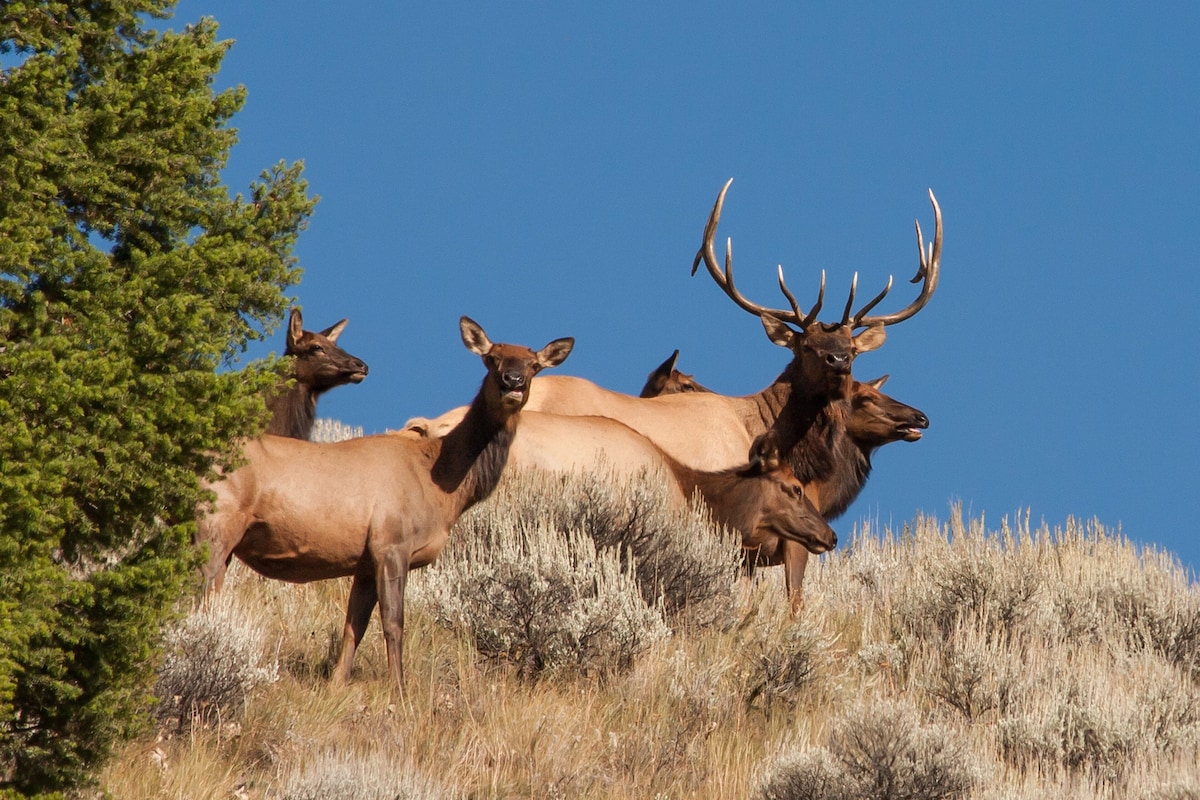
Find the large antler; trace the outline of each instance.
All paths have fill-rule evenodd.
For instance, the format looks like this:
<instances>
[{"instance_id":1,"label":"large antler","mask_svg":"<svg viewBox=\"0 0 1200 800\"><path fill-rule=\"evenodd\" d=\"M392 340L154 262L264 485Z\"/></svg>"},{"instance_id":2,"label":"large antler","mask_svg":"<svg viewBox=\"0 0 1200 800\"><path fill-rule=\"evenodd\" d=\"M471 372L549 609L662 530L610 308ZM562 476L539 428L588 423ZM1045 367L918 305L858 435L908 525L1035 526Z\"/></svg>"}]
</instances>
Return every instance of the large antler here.
<instances>
[{"instance_id":1,"label":"large antler","mask_svg":"<svg viewBox=\"0 0 1200 800\"><path fill-rule=\"evenodd\" d=\"M853 328L895 324L910 318L923 308L936 290L940 274L940 260L943 230L941 211L931 188L928 192L935 215L935 237L926 249L919 220L915 224L919 255L919 268L911 283L924 280L921 293L909 306L895 313L870 317L866 316L867 312L876 305L891 288L891 277L883 293L869 303L853 317Z\"/></svg>"},{"instance_id":2,"label":"large antler","mask_svg":"<svg viewBox=\"0 0 1200 800\"><path fill-rule=\"evenodd\" d=\"M693 261L692 272L694 276L702 259L716 284L740 307L756 315L769 314L804 329L815 321L823 303L825 287L825 274L822 270L820 289L817 302L807 314L802 313L795 298L787 288L781 265L778 270L780 288L791 306L790 310L770 308L753 302L744 297L735 286L732 271L732 253L731 240L727 239L724 270L718 265L713 241L727 190L732 182L732 177L720 191L706 225L702 245ZM919 297L910 306L894 314L871 317L865 316L890 292L893 282L891 275L884 289L855 314L851 315L857 288L857 272L854 276L841 324L854 328L893 324L909 318L919 311L933 294L938 281L942 235L941 212L931 189L929 193L935 212L935 238L926 253L919 222L916 227L920 254L920 267L912 283L925 279L925 284Z\"/></svg>"},{"instance_id":3,"label":"large antler","mask_svg":"<svg viewBox=\"0 0 1200 800\"><path fill-rule=\"evenodd\" d=\"M732 182L732 177L720 191L706 225L702 245L694 259L691 274L695 274L702 259L716 284L740 307L757 316L768 314L781 320L795 324L803 329L814 322L823 304L825 285L825 275L823 270L818 298L815 305L806 315L801 313L793 296L786 286L781 265L778 269L780 287L791 306L790 310L771 308L757 304L745 298L735 286L732 271L732 255L731 240L727 239L725 264L723 272L717 262L713 241L728 188Z\"/></svg>"}]
</instances>

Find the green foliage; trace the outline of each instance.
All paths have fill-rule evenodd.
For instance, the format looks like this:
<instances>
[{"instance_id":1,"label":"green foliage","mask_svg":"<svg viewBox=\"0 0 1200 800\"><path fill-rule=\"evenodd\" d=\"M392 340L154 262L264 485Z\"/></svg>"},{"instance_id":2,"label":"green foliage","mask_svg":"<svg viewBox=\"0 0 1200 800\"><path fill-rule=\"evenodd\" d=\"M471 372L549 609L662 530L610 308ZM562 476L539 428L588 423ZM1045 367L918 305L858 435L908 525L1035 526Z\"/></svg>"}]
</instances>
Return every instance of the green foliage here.
<instances>
[{"instance_id":1,"label":"green foliage","mask_svg":"<svg viewBox=\"0 0 1200 800\"><path fill-rule=\"evenodd\" d=\"M208 19L179 33L148 31L143 21L166 16L174 3L155 0L72 3L15 1L0 11L0 306L0 588L0 789L35 795L76 785L108 754L115 739L136 729L147 703L162 624L194 576L193 513L201 494L198 479L228 457L232 439L255 432L265 415L259 395L277 379L274 363L217 373L278 320L287 304L283 289L299 280L292 249L313 208L299 166L278 165L262 175L247 198L230 196L218 177L237 132L227 124L244 100L240 89L213 94L212 81L227 48Z\"/></svg>"}]
</instances>

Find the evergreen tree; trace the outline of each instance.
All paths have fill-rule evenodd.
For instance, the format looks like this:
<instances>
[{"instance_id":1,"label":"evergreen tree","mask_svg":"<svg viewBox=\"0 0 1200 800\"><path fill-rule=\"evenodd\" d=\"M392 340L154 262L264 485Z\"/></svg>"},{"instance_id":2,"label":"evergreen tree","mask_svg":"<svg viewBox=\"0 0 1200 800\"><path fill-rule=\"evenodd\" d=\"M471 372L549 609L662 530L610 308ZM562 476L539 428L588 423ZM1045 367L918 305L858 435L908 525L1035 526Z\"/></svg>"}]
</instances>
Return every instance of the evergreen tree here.
<instances>
[{"instance_id":1,"label":"evergreen tree","mask_svg":"<svg viewBox=\"0 0 1200 800\"><path fill-rule=\"evenodd\" d=\"M275 362L228 370L250 342L270 333L286 306L285 289L299 279L292 249L313 208L298 164L266 170L246 196L231 197L218 178L237 133L228 123L245 99L241 89L215 93L211 85L228 45L207 18L181 32L157 32L149 26L169 16L174 0L6 0L0 4L0 796L57 792L85 782L119 738L134 732L144 717L160 633L180 598L197 589L193 513L202 495L198 479L229 459L235 438L254 434L265 421L261 395L277 378Z\"/></svg>"}]
</instances>

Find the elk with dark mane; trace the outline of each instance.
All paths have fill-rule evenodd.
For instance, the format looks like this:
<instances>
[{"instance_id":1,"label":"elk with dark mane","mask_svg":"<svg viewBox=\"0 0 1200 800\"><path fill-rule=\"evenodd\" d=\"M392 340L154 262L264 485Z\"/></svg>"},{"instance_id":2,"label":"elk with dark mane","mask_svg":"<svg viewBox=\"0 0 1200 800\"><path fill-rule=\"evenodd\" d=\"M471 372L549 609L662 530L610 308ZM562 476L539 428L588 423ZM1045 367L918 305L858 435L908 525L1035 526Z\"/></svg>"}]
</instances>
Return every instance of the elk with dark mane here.
<instances>
[{"instance_id":1,"label":"elk with dark mane","mask_svg":"<svg viewBox=\"0 0 1200 800\"><path fill-rule=\"evenodd\" d=\"M462 421L442 439L420 439L381 435L321 444L268 435L245 444L245 463L214 486L216 504L198 520L198 540L210 548L203 571L212 589L232 555L266 577L299 583L353 576L339 658L333 673L334 682L348 681L356 649L378 604L393 685L403 688L402 646L404 623L404 592L409 571L430 564L443 550L453 524L466 509L490 495L503 470L535 373L562 362L572 350L573 338L557 339L537 352L523 346L492 343L481 327L465 316L459 322L466 348L482 357L488 373Z\"/></svg>"},{"instance_id":2,"label":"elk with dark mane","mask_svg":"<svg viewBox=\"0 0 1200 800\"><path fill-rule=\"evenodd\" d=\"M870 315L870 311L884 299L893 283L854 314L856 278L840 322L824 323L816 321L824 299L824 274L816 304L806 313L801 312L779 271L780 287L792 308L770 309L748 301L734 285L730 252L727 248L724 271L717 262L712 243L729 183L719 193L708 222L694 268L703 260L717 285L740 307L759 317L771 341L792 351L792 360L774 382L758 393L743 397L731 397L700 391L640 399L603 389L586 380L565 376L538 378L530 410L572 415L604 416L619 420L650 439L666 453L691 468L709 470L728 468L741 463L753 439L771 428L777 432L783 452L789 453L823 417L830 403L847 397L851 387L850 367L856 355L883 345L886 327L910 318L924 307L937 287L942 237L941 213L931 192L937 230L927 252L917 224L920 265L915 281L924 282L919 296L905 308L892 314Z\"/></svg>"},{"instance_id":3,"label":"elk with dark mane","mask_svg":"<svg viewBox=\"0 0 1200 800\"><path fill-rule=\"evenodd\" d=\"M871 471L871 457L876 449L890 442L919 440L929 424L928 417L920 410L900 402L882 392L881 388L888 378L886 375L871 381L854 383L851 394L835 417L845 419L844 435L839 433L833 438L831 470L826 477L808 480L804 492L828 522L841 515L860 493ZM803 602L802 584L810 552L817 552L780 537L758 537L754 544L747 544L746 563L747 576L752 575L756 566L784 566L785 588L793 613L797 613ZM651 396L681 392L672 373L664 381L653 387ZM831 432L815 426L809 435L827 439ZM816 472L804 459L796 459L810 476Z\"/></svg>"}]
</instances>

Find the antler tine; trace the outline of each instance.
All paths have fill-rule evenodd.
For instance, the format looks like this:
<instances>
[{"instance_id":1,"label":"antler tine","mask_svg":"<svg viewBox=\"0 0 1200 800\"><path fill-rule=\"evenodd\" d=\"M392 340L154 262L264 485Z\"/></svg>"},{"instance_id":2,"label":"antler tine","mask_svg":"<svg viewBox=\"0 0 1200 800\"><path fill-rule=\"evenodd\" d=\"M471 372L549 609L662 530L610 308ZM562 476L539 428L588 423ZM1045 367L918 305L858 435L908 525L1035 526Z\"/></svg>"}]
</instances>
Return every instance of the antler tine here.
<instances>
[{"instance_id":1,"label":"antler tine","mask_svg":"<svg viewBox=\"0 0 1200 800\"><path fill-rule=\"evenodd\" d=\"M931 188L929 194L935 217L935 238L926 251L919 220L915 223L920 262L916 276L912 280L912 284L924 280L921 293L909 306L892 314L869 317L864 314L883 297L880 296L856 315L854 327L869 327L875 325L891 325L905 320L913 316L925 306L936 290L940 274L940 259L942 246L943 228L941 211ZM892 283L889 278L889 290Z\"/></svg>"},{"instance_id":2,"label":"antler tine","mask_svg":"<svg viewBox=\"0 0 1200 800\"><path fill-rule=\"evenodd\" d=\"M851 313L856 293L858 277L858 273L856 271L853 275L848 299L844 311L841 323L844 327L851 324Z\"/></svg>"},{"instance_id":3,"label":"antler tine","mask_svg":"<svg viewBox=\"0 0 1200 800\"><path fill-rule=\"evenodd\" d=\"M808 314L802 316L797 300L787 287L784 279L784 275L781 264L778 268L779 283L782 292L788 300L795 318L788 320L793 322L802 329L806 328L814 322L822 307L825 290L825 271L822 269L820 286L818 298L815 304Z\"/></svg>"},{"instance_id":4,"label":"antler tine","mask_svg":"<svg viewBox=\"0 0 1200 800\"><path fill-rule=\"evenodd\" d=\"M845 322L842 324L850 324L852 328L863 327L867 327L862 321L867 313L886 297L893 285L894 277L890 275L884 288L879 294L866 304L854 316L852 322Z\"/></svg>"},{"instance_id":5,"label":"antler tine","mask_svg":"<svg viewBox=\"0 0 1200 800\"><path fill-rule=\"evenodd\" d=\"M739 307L758 316L769 314L785 321L801 324L799 314L793 302L793 311L771 308L754 303L743 296L735 287L732 274L732 255L731 240L727 238L727 244L724 271L718 265L713 241L721 213L726 192L732 182L732 177L720 191L706 225L702 244L693 262L691 275L695 274L702 259L710 275L717 284Z\"/></svg>"}]
</instances>

